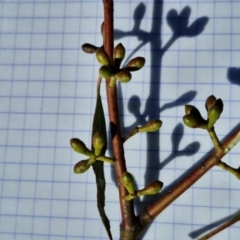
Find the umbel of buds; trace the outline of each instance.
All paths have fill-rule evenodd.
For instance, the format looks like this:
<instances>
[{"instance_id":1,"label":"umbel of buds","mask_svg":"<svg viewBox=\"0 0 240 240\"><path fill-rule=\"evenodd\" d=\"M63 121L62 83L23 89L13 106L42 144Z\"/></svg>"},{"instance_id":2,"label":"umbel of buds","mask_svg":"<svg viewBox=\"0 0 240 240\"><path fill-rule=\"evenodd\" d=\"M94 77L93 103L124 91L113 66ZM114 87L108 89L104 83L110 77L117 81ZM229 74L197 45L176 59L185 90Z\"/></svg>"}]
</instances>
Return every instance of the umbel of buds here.
<instances>
[{"instance_id":1,"label":"umbel of buds","mask_svg":"<svg viewBox=\"0 0 240 240\"><path fill-rule=\"evenodd\" d=\"M206 120L202 117L198 109L195 107L191 105L186 105L185 107L185 111L186 115L183 118L184 124L189 127L194 128L196 128L211 129L219 118L223 110L223 103L221 99L216 99L216 97L212 95L206 99L205 106L207 111L208 119Z\"/></svg>"},{"instance_id":2,"label":"umbel of buds","mask_svg":"<svg viewBox=\"0 0 240 240\"><path fill-rule=\"evenodd\" d=\"M99 62L101 66L99 70L99 75L104 78L109 78L114 77L114 79L118 79L120 82L125 83L129 82L131 80L132 76L130 72L139 70L144 66L145 62L145 58L141 57L137 57L130 60L127 64L127 65L122 68L120 68L120 66L122 62L125 57L125 50L124 46L120 43L114 48L113 55L113 63L111 63L111 61L108 55L105 51L103 47L97 47L91 44L86 43L82 47L85 52L90 53L96 52L96 58L98 62Z\"/></svg>"}]
</instances>

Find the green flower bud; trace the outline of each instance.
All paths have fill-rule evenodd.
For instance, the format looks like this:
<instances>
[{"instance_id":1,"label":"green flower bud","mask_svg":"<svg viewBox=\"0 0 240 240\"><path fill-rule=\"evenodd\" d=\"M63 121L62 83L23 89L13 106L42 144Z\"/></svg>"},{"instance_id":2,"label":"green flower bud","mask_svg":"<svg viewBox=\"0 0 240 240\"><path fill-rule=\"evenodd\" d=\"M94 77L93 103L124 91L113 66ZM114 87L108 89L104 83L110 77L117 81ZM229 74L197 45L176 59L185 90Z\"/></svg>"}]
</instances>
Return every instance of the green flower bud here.
<instances>
[{"instance_id":1,"label":"green flower bud","mask_svg":"<svg viewBox=\"0 0 240 240\"><path fill-rule=\"evenodd\" d=\"M125 56L125 50L124 46L120 43L114 48L113 57L114 63L114 67L118 69L120 67L121 63Z\"/></svg>"},{"instance_id":2,"label":"green flower bud","mask_svg":"<svg viewBox=\"0 0 240 240\"><path fill-rule=\"evenodd\" d=\"M126 70L131 71L135 71L139 70L144 66L145 62L145 58L141 57L137 57L129 61L125 67L123 68Z\"/></svg>"},{"instance_id":3,"label":"green flower bud","mask_svg":"<svg viewBox=\"0 0 240 240\"><path fill-rule=\"evenodd\" d=\"M107 66L104 66L100 67L99 71L99 75L103 78L109 78L114 75L114 74L111 68Z\"/></svg>"},{"instance_id":4,"label":"green flower bud","mask_svg":"<svg viewBox=\"0 0 240 240\"><path fill-rule=\"evenodd\" d=\"M195 106L191 105L185 105L185 111L186 115L190 115L195 116L193 117L200 119L198 120L204 121L204 119L202 117L200 112Z\"/></svg>"},{"instance_id":5,"label":"green flower bud","mask_svg":"<svg viewBox=\"0 0 240 240\"><path fill-rule=\"evenodd\" d=\"M103 138L100 134L99 132L96 132L93 137L92 143L94 148L95 155L98 156L100 155L103 148L105 144L105 142Z\"/></svg>"},{"instance_id":6,"label":"green flower bud","mask_svg":"<svg viewBox=\"0 0 240 240\"><path fill-rule=\"evenodd\" d=\"M99 63L104 66L109 66L110 64L110 59L108 55L103 48L98 48L96 51L96 57Z\"/></svg>"},{"instance_id":7,"label":"green flower bud","mask_svg":"<svg viewBox=\"0 0 240 240\"><path fill-rule=\"evenodd\" d=\"M163 185L164 184L160 181L157 180L147 185L144 189L137 191L137 196L149 195L153 195L157 193L162 189Z\"/></svg>"},{"instance_id":8,"label":"green flower bud","mask_svg":"<svg viewBox=\"0 0 240 240\"><path fill-rule=\"evenodd\" d=\"M209 96L206 100L205 105L205 107L207 111L212 107L214 106L216 101L216 97L213 95Z\"/></svg>"},{"instance_id":9,"label":"green flower bud","mask_svg":"<svg viewBox=\"0 0 240 240\"><path fill-rule=\"evenodd\" d=\"M116 74L115 75L115 76L120 82L125 83L129 82L130 81L132 77L130 72L125 70L122 70Z\"/></svg>"},{"instance_id":10,"label":"green flower bud","mask_svg":"<svg viewBox=\"0 0 240 240\"><path fill-rule=\"evenodd\" d=\"M79 153L86 155L90 157L95 157L95 154L87 148L85 144L80 140L76 138L74 138L70 140L70 144L73 150Z\"/></svg>"},{"instance_id":11,"label":"green flower bud","mask_svg":"<svg viewBox=\"0 0 240 240\"><path fill-rule=\"evenodd\" d=\"M89 53L90 54L95 53L98 48L98 47L95 46L91 44L87 43L86 43L82 45L82 49L85 53Z\"/></svg>"},{"instance_id":12,"label":"green flower bud","mask_svg":"<svg viewBox=\"0 0 240 240\"><path fill-rule=\"evenodd\" d=\"M147 124L143 126L138 128L138 131L141 132L152 132L156 131L160 129L162 125L162 121L157 119L153 120L152 120L147 123Z\"/></svg>"},{"instance_id":13,"label":"green flower bud","mask_svg":"<svg viewBox=\"0 0 240 240\"><path fill-rule=\"evenodd\" d=\"M221 113L222 113L224 105L222 100L221 99L217 99L215 103L215 107L216 106L220 109Z\"/></svg>"},{"instance_id":14,"label":"green flower bud","mask_svg":"<svg viewBox=\"0 0 240 240\"><path fill-rule=\"evenodd\" d=\"M187 115L186 114L183 118L183 121L185 125L191 128L200 128L198 127L204 128L205 122L206 122L204 119L204 122L199 119L196 117L190 114Z\"/></svg>"},{"instance_id":15,"label":"green flower bud","mask_svg":"<svg viewBox=\"0 0 240 240\"><path fill-rule=\"evenodd\" d=\"M87 160L83 160L81 161L76 164L75 163L74 169L74 173L79 174L81 174L85 172L89 169L93 162L89 159Z\"/></svg>"},{"instance_id":16,"label":"green flower bud","mask_svg":"<svg viewBox=\"0 0 240 240\"><path fill-rule=\"evenodd\" d=\"M219 118L221 114L221 110L218 106L214 106L208 110L208 128L214 127L213 126Z\"/></svg>"},{"instance_id":17,"label":"green flower bud","mask_svg":"<svg viewBox=\"0 0 240 240\"><path fill-rule=\"evenodd\" d=\"M129 172L125 172L121 177L120 180L121 184L126 188L129 194L134 194L135 190L134 189L134 181L133 177Z\"/></svg>"}]
</instances>

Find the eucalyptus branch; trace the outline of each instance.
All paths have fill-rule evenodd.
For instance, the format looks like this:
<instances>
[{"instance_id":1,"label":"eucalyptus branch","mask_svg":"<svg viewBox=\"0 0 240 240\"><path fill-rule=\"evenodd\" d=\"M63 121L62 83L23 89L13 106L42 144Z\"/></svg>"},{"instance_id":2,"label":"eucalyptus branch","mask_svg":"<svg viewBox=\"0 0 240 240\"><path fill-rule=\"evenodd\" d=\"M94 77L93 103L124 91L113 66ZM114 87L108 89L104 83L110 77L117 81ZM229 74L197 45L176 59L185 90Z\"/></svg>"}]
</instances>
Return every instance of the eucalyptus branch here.
<instances>
[{"instance_id":1,"label":"eucalyptus branch","mask_svg":"<svg viewBox=\"0 0 240 240\"><path fill-rule=\"evenodd\" d=\"M101 29L104 43L102 47L98 47L88 44L83 44L83 50L88 53L96 53L97 60L101 64L97 86L97 100L93 124L92 143L92 147L90 151L83 142L76 138L71 139L70 144L75 151L88 157L88 159L81 161L74 166L74 173L82 173L88 170L92 165L97 176L98 198L99 211L110 239L112 239L109 221L104 211L105 201L104 191L105 187L103 168L103 162L113 165L117 181L122 221L120 225L120 240L136 240L140 235L153 220L156 217L176 199L195 183L199 179L214 166L218 166L231 173L240 179L240 170L233 168L222 161L222 159L240 140L240 127L236 130L224 141L220 142L214 129L214 125L219 118L223 110L223 103L221 99L217 99L212 95L207 98L205 105L207 112L207 119L203 118L199 110L195 107L191 105L185 105L185 111L186 115L182 118L185 125L192 128L201 128L207 131L214 145L214 149L208 157L188 175L153 203L148 206L139 216L135 216L133 203L133 199L141 196L155 194L161 190L163 185L162 181L156 180L147 184L143 189L139 190L135 189L133 176L127 170L124 152L124 142L139 132L153 132L159 130L163 122L157 119L151 120L143 126L135 128L122 138L119 116L116 80L125 83L131 80L131 71L135 71L141 69L145 63L145 59L141 57L137 57L131 60L122 68L120 68L121 63L125 56L125 48L119 43L114 49L113 22L114 24L113 9L113 0L103 0L104 12L104 22ZM168 23L173 32L173 36L167 44L162 49L162 56L166 51L179 36L191 36L192 31L198 26L198 34L202 31L207 22L207 18L202 18L198 19L188 26L188 21L184 21L183 32L179 32L179 28L175 22L175 18L183 19L182 18L190 15L190 8L186 7L179 14L174 10L170 11L167 17ZM106 131L105 120L101 101L100 90L101 77L106 78L106 87L107 101L111 134L111 139L113 154L112 158L105 156L106 146ZM239 214L238 217L233 219L215 231L215 233L239 220ZM104 182L102 187L100 182Z\"/></svg>"}]
</instances>

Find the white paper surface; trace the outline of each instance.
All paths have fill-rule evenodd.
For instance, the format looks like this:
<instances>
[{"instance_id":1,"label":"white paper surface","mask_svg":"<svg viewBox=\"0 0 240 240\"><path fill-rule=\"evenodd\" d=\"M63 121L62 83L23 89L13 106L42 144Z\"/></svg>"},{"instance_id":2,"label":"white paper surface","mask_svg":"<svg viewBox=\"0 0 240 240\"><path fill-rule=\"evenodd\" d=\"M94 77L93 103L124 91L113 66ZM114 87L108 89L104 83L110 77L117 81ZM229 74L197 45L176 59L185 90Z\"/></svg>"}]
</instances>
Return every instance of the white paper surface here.
<instances>
[{"instance_id":1,"label":"white paper surface","mask_svg":"<svg viewBox=\"0 0 240 240\"><path fill-rule=\"evenodd\" d=\"M87 55L81 51L81 45L87 42L100 46L102 42L100 28L103 17L102 1L1 1L0 9L0 141L0 239L9 240L41 240L108 239L101 222L96 205L95 175L91 170L82 175L75 175L72 170L75 163L85 157L72 151L68 141L73 137L81 138L90 148L92 118L95 105L95 92L99 66L94 55ZM133 78L130 83L121 85L119 95L121 116L125 132L151 118L159 118L164 122L159 135L154 134L150 141L146 134L137 135L125 144L125 152L128 170L133 174L139 189L145 186L145 182L160 179L166 187L180 176L206 155L212 147L211 141L204 130L190 129L182 125L182 117L184 113L184 104L188 103L197 106L206 118L205 99L212 94L224 101L224 110L221 118L216 125L216 130L220 139L224 138L240 121L240 86L233 77L229 83L227 72L240 67L240 1L147 1L140 6L140 1L119 1L115 2L115 28L122 31L121 39L116 39L115 44L122 42L126 49L126 56L130 55L137 46L141 46L133 56L142 56L146 58L146 65L141 71L133 73ZM216 167L208 173L161 214L149 228L143 239L183 240L191 238L189 234L226 217L240 209L240 182L233 176ZM172 31L167 22L167 14L173 9L180 13L187 5L190 9L189 26L197 19L205 16L209 19L204 29L198 36L180 37L170 45L161 59L161 51L172 36ZM117 189L113 179L111 166L106 165L106 211L111 221L111 228L114 239L119 239L120 214ZM240 232L240 222L213 238L220 240L239 240ZM240 147L236 146L223 160L234 167L240 166L239 158ZM104 84L102 90L105 111L108 118ZM142 209L145 205L137 201L136 210ZM239 79L240 73L233 75Z\"/></svg>"}]
</instances>

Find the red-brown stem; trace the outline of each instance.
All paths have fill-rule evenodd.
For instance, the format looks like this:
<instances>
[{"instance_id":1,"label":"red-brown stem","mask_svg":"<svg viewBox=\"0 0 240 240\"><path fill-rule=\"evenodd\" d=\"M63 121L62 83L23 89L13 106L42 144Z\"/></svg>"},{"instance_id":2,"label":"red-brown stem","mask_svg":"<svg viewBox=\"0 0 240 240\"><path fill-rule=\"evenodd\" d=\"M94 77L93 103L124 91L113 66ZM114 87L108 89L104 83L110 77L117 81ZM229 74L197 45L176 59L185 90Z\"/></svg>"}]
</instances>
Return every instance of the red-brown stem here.
<instances>
[{"instance_id":1,"label":"red-brown stem","mask_svg":"<svg viewBox=\"0 0 240 240\"><path fill-rule=\"evenodd\" d=\"M139 217L143 225L147 225L159 214L177 198L189 188L200 178L209 170L219 162L224 156L226 154L240 141L240 128L239 128L225 140L221 146L217 149L213 151L211 155L207 158L185 178L171 189L171 190L145 209L143 213Z\"/></svg>"},{"instance_id":2,"label":"red-brown stem","mask_svg":"<svg viewBox=\"0 0 240 240\"><path fill-rule=\"evenodd\" d=\"M126 167L123 146L123 139L121 135L119 118L118 109L117 94L117 90L116 86L112 87L109 87L109 78L106 81L106 87L108 106L109 116L112 138L112 145L115 162L114 166L119 190L119 196L122 218L121 228L128 231L132 231L135 227L135 216L133 208L133 204L132 201L126 201L122 198L127 194L127 190L119 183L120 178L125 171L126 173ZM113 35L113 0L103 0L104 8L104 49L107 52L112 62L114 40Z\"/></svg>"}]
</instances>

